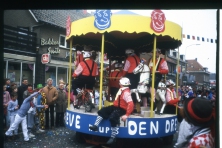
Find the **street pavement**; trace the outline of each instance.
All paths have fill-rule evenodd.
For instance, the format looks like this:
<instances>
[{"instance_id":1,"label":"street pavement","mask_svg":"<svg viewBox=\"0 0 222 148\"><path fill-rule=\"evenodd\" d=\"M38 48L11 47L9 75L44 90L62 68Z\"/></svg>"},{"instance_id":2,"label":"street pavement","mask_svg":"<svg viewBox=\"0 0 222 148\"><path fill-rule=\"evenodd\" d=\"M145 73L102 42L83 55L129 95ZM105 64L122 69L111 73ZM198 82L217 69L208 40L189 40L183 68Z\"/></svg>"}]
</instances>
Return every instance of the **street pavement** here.
<instances>
[{"instance_id":1,"label":"street pavement","mask_svg":"<svg viewBox=\"0 0 222 148\"><path fill-rule=\"evenodd\" d=\"M22 133L20 130L19 134L20 138L16 140L12 140L4 141L4 148L12 148L16 147L23 148L101 148L106 146L98 146L86 143L78 143L76 139L75 138L75 131L72 131L65 127L60 127L56 128L47 130L43 133L37 133L33 132L34 136L36 137L30 139L30 142L24 142L24 138ZM165 145L161 138L157 139L146 139L142 140L130 139L122 139L121 142L121 147L128 148L141 148L145 147L154 148L172 148L176 141L177 134L175 134L173 143L169 145Z\"/></svg>"}]
</instances>

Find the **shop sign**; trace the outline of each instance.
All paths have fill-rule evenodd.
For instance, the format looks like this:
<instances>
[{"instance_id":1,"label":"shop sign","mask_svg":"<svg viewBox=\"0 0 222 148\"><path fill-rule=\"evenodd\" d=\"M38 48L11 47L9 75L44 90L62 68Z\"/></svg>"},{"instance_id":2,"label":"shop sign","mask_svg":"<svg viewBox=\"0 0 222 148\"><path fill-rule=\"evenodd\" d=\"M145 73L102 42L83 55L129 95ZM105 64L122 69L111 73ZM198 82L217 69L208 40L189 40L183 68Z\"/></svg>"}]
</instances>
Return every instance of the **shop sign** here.
<instances>
[{"instance_id":1,"label":"shop sign","mask_svg":"<svg viewBox=\"0 0 222 148\"><path fill-rule=\"evenodd\" d=\"M41 59L42 64L45 64L50 63L51 59L51 55L47 53L46 54L42 54Z\"/></svg>"},{"instance_id":2,"label":"shop sign","mask_svg":"<svg viewBox=\"0 0 222 148\"><path fill-rule=\"evenodd\" d=\"M66 58L70 56L70 52L66 52L65 58ZM72 57L74 57L74 51L72 54Z\"/></svg>"},{"instance_id":3,"label":"shop sign","mask_svg":"<svg viewBox=\"0 0 222 148\"><path fill-rule=\"evenodd\" d=\"M47 49L49 54L59 54L60 53L60 49L58 48L51 49L51 47L50 47Z\"/></svg>"},{"instance_id":4,"label":"shop sign","mask_svg":"<svg viewBox=\"0 0 222 148\"><path fill-rule=\"evenodd\" d=\"M59 41L54 41L53 38L50 38L47 40L43 38L41 38L41 44L42 46L49 45L59 45Z\"/></svg>"}]
</instances>

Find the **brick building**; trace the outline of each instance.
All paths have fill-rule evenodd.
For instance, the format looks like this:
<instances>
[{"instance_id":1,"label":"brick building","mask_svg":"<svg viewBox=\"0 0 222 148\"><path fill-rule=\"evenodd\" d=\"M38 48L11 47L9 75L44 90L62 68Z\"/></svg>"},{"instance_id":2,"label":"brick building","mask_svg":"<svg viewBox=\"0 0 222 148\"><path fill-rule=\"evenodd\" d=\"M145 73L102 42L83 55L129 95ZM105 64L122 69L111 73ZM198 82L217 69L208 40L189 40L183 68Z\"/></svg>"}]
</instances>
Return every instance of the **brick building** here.
<instances>
[{"instance_id":1,"label":"brick building","mask_svg":"<svg viewBox=\"0 0 222 148\"><path fill-rule=\"evenodd\" d=\"M203 86L207 88L211 87L210 86L210 72L209 72L207 67L203 67L197 60L197 57L196 59L186 60L187 62L187 70L188 74L186 75L187 77L187 81L186 83L190 85L195 85L199 88L201 88Z\"/></svg>"}]
</instances>

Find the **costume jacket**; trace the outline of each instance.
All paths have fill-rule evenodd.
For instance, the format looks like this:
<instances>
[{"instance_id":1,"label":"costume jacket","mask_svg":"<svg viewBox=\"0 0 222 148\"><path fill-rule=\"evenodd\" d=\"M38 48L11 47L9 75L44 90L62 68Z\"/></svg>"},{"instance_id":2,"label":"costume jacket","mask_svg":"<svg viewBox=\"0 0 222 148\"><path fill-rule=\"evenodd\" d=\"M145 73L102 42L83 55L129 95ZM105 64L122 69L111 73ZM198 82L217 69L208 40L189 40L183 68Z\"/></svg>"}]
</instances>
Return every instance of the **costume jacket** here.
<instances>
[{"instance_id":1,"label":"costume jacket","mask_svg":"<svg viewBox=\"0 0 222 148\"><path fill-rule=\"evenodd\" d=\"M126 73L133 73L133 71L138 65L140 61L140 59L136 54L132 54L134 55L130 56L126 59L123 71L124 73L123 72L124 76Z\"/></svg>"},{"instance_id":2,"label":"costume jacket","mask_svg":"<svg viewBox=\"0 0 222 148\"><path fill-rule=\"evenodd\" d=\"M114 106L117 107L124 108L122 109L126 110L126 115L129 116L132 112L134 108L134 106L131 96L130 90L127 86L127 88L119 88L121 89L121 93L117 99L115 99L115 101L113 103ZM119 91L117 94L118 96Z\"/></svg>"},{"instance_id":3,"label":"costume jacket","mask_svg":"<svg viewBox=\"0 0 222 148\"><path fill-rule=\"evenodd\" d=\"M77 68L74 72L72 76L75 77L79 76L80 74L84 76L94 76L94 77L98 75L98 67L96 63L97 62L95 62L91 59L90 58L86 58L85 60L80 62L77 67Z\"/></svg>"},{"instance_id":4,"label":"costume jacket","mask_svg":"<svg viewBox=\"0 0 222 148\"><path fill-rule=\"evenodd\" d=\"M122 71L119 71L117 68L115 71L111 72L109 76L110 76L109 82L109 86L111 87L120 88L119 84L119 80L121 76L122 78Z\"/></svg>"},{"instance_id":5,"label":"costume jacket","mask_svg":"<svg viewBox=\"0 0 222 148\"><path fill-rule=\"evenodd\" d=\"M177 101L178 103L179 101L176 96L176 91L175 93L174 89L171 89L167 88L166 95L166 101L168 105L176 105Z\"/></svg>"},{"instance_id":6,"label":"costume jacket","mask_svg":"<svg viewBox=\"0 0 222 148\"><path fill-rule=\"evenodd\" d=\"M158 70L160 74L168 74L169 70L168 72L168 68L167 63L165 59L159 57L159 58L156 59L156 64L155 62L156 70L157 72ZM152 59L153 58L149 59L148 63L149 69L150 67L150 71L152 74L153 63Z\"/></svg>"}]
</instances>

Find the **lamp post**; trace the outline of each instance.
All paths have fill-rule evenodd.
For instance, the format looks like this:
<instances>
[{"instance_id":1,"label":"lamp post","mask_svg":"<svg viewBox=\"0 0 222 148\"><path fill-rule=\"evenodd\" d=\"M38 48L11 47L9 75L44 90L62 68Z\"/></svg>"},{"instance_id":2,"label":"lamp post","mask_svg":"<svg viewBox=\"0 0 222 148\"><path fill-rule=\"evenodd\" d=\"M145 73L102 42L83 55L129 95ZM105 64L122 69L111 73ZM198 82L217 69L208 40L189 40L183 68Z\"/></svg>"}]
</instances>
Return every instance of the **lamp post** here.
<instances>
[{"instance_id":1,"label":"lamp post","mask_svg":"<svg viewBox=\"0 0 222 148\"><path fill-rule=\"evenodd\" d=\"M188 47L195 45L201 45L199 44L193 44L186 46L185 51L185 60L186 58L186 52Z\"/></svg>"},{"instance_id":2,"label":"lamp post","mask_svg":"<svg viewBox=\"0 0 222 148\"><path fill-rule=\"evenodd\" d=\"M186 46L185 51L185 65L186 63L185 69L185 73L183 75L187 72L187 67L186 56L186 52L188 47L196 45L201 45L199 44L193 44ZM186 82L187 84L187 79ZM183 83L184 83L184 82L183 81Z\"/></svg>"}]
</instances>

